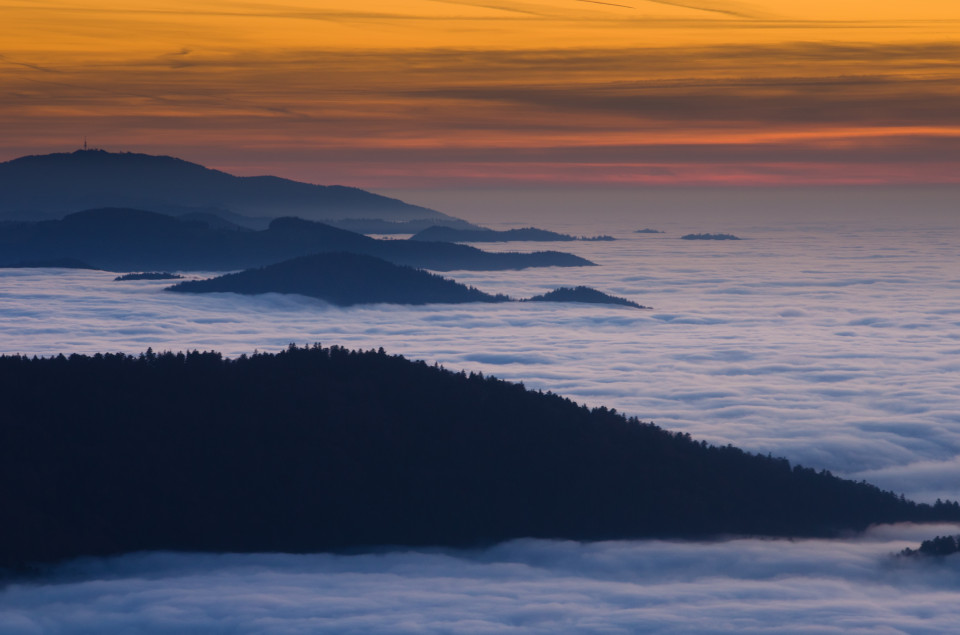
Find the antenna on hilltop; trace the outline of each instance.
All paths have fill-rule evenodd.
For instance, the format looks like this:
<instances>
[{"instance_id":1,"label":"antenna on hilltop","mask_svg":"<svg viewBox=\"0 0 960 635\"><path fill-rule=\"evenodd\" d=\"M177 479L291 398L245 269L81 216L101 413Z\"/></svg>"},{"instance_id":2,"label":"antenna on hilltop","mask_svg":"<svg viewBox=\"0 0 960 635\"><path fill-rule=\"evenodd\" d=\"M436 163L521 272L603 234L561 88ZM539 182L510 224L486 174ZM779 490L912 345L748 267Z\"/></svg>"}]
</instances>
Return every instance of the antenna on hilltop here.
<instances>
[{"instance_id":1,"label":"antenna on hilltop","mask_svg":"<svg viewBox=\"0 0 960 635\"><path fill-rule=\"evenodd\" d=\"M83 150L86 151L87 151L88 148L87 143L87 138L88 137L84 136L83 146Z\"/></svg>"}]
</instances>

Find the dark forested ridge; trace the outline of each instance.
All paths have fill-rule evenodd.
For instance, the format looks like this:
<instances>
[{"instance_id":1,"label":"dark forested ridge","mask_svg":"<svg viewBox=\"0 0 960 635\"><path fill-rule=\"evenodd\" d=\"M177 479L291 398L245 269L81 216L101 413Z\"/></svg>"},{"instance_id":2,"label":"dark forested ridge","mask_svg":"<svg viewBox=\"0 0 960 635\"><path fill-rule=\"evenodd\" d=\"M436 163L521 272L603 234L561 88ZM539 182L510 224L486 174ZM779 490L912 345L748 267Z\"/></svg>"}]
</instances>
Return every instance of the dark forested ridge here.
<instances>
[{"instance_id":1,"label":"dark forested ridge","mask_svg":"<svg viewBox=\"0 0 960 635\"><path fill-rule=\"evenodd\" d=\"M456 220L440 212L351 187L314 185L271 176L239 177L173 157L99 150L79 150L75 152L28 156L0 163L0 216L32 220L58 218L68 213L99 207L127 207L174 214L220 212L266 217L293 216L315 219L369 218L396 221L431 219L436 225Z\"/></svg>"},{"instance_id":2,"label":"dark forested ridge","mask_svg":"<svg viewBox=\"0 0 960 635\"><path fill-rule=\"evenodd\" d=\"M627 306L640 309L649 308L627 299L610 295L592 288L584 286L578 286L573 288L565 287L532 297L524 301L557 302L573 302Z\"/></svg>"},{"instance_id":3,"label":"dark forested ridge","mask_svg":"<svg viewBox=\"0 0 960 635\"><path fill-rule=\"evenodd\" d=\"M713 447L602 408L590 410L561 397L481 375L457 373L383 353L292 347L284 352L225 359L218 353L64 356L54 358L0 357L0 386L5 410L0 422L0 487L5 495L0 511L0 566L12 567L88 554L110 554L140 550L269 551L302 552L383 545L480 545L522 536L587 540L648 537L704 537L726 534L829 536L886 521L958 520L960 512L953 504L918 505L877 488L729 447Z\"/></svg>"},{"instance_id":4,"label":"dark forested ridge","mask_svg":"<svg viewBox=\"0 0 960 635\"><path fill-rule=\"evenodd\" d=\"M0 224L0 265L28 260L73 259L82 260L102 269L117 271L148 270L231 270L262 266L299 256L322 252L348 252L372 255L397 264L440 270L464 269L471 270L519 269L538 266L581 266L594 264L571 254L556 252L512 253L490 253L470 246L439 242L413 242L401 240L379 240L322 223L295 218L275 218L264 231L239 231L235 228L212 226L207 222L134 209L103 208L69 214L60 220Z\"/></svg>"},{"instance_id":5,"label":"dark forested ridge","mask_svg":"<svg viewBox=\"0 0 960 635\"><path fill-rule=\"evenodd\" d=\"M371 256L345 253L327 253L306 256L256 269L252 269L204 280L185 281L166 289L170 291L189 293L231 292L244 294L293 293L318 298L337 305L346 306L363 303L386 303L409 304L483 302L500 302L511 301L506 295L492 295L431 273L405 266L399 266Z\"/></svg>"}]
</instances>

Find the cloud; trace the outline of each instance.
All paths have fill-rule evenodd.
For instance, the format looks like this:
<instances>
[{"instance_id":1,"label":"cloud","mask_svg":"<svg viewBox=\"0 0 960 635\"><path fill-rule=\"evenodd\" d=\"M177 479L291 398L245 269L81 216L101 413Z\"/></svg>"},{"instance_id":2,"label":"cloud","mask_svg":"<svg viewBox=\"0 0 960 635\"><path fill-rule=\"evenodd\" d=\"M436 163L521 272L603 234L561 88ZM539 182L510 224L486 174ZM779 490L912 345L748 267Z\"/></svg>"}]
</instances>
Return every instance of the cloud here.
<instances>
[{"instance_id":1,"label":"cloud","mask_svg":"<svg viewBox=\"0 0 960 635\"><path fill-rule=\"evenodd\" d=\"M523 539L476 551L432 550L392 550L357 555L203 554L143 553L108 559L79 560L57 567L38 580L7 585L0 593L0 627L5 633L166 632L306 633L327 632L593 632L849 632L853 630L897 629L908 632L947 632L960 616L956 600L960 587L960 575L954 567L890 558L890 554L931 535L960 532L959 526L903 526L879 527L860 539L831 541L734 540L709 543L641 541L586 544Z\"/></svg>"},{"instance_id":2,"label":"cloud","mask_svg":"<svg viewBox=\"0 0 960 635\"><path fill-rule=\"evenodd\" d=\"M8 158L45 147L61 148L68 130L90 130L101 146L179 154L190 149L192 158L221 167L280 172L308 180L378 186L438 183L585 180L591 182L830 181L956 181L958 134L956 44L947 42L900 44L762 43L720 42L705 46L527 48L514 50L429 46L392 50L241 47L225 43L214 52L186 38L150 51L126 56L122 63L83 63L18 54L0 98L0 117L17 123L7 140ZM236 130L242 128L245 152L236 152Z\"/></svg>"}]
</instances>

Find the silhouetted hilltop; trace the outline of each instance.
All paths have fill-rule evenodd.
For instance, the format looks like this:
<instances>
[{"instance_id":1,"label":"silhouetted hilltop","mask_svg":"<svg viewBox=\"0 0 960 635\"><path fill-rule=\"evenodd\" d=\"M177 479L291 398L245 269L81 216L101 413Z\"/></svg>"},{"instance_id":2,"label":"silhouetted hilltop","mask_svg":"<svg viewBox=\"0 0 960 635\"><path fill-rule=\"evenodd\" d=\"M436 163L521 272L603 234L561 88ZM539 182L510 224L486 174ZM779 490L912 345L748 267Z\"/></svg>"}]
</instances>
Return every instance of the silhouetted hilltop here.
<instances>
[{"instance_id":1,"label":"silhouetted hilltop","mask_svg":"<svg viewBox=\"0 0 960 635\"><path fill-rule=\"evenodd\" d=\"M610 295L586 286L578 286L573 288L565 287L532 297L523 301L568 302L619 305L642 309L648 308L630 300Z\"/></svg>"},{"instance_id":2,"label":"silhouetted hilltop","mask_svg":"<svg viewBox=\"0 0 960 635\"><path fill-rule=\"evenodd\" d=\"M942 557L952 555L960 552L960 535L954 536L938 536L932 539L923 541L917 550L909 548L903 550L899 555L910 557ZM943 503L938 500L936 506L957 506L957 502L949 503Z\"/></svg>"},{"instance_id":3,"label":"silhouetted hilltop","mask_svg":"<svg viewBox=\"0 0 960 635\"><path fill-rule=\"evenodd\" d=\"M336 305L346 306L363 303L425 304L434 303L495 302L509 301L508 296L494 296L437 275L404 266L399 266L371 256L347 253L327 253L303 257L264 267L204 280L185 281L167 288L168 291L191 293L230 292L245 294L292 293L318 298Z\"/></svg>"},{"instance_id":4,"label":"silhouetted hilltop","mask_svg":"<svg viewBox=\"0 0 960 635\"><path fill-rule=\"evenodd\" d=\"M383 353L291 347L285 352L225 360L217 353L63 356L52 358L0 357L0 386L4 386L4 416L0 418L0 489L5 493L0 512L0 566L16 566L83 555L102 555L143 550L307 552L379 545L482 545L519 537L589 540L659 537L701 538L722 535L831 536L884 521L957 521L960 510L950 505L918 505L877 488L730 447L714 447L603 408L589 409L561 397L481 375L457 373Z\"/></svg>"},{"instance_id":5,"label":"silhouetted hilltop","mask_svg":"<svg viewBox=\"0 0 960 635\"><path fill-rule=\"evenodd\" d=\"M168 291L194 293L227 292L246 294L283 293L305 295L343 306L365 303L420 304L431 303L498 302L514 301L503 294L491 295L442 277L409 267L392 264L378 258L351 253L326 253L303 257L263 267L203 280L189 280L167 288ZM626 299L609 295L585 286L562 288L522 301L572 302L621 305L637 308L648 308Z\"/></svg>"},{"instance_id":6,"label":"silhouetted hilltop","mask_svg":"<svg viewBox=\"0 0 960 635\"><path fill-rule=\"evenodd\" d=\"M271 176L239 177L173 157L131 153L114 153L101 150L79 150L74 152L22 157L0 164L0 216L29 219L58 218L71 212L100 207L123 207L175 214L223 210L243 215L273 217L293 215L314 219L373 218L397 221L432 218L437 225L451 218L439 212L351 187L314 185Z\"/></svg>"},{"instance_id":7,"label":"silhouetted hilltop","mask_svg":"<svg viewBox=\"0 0 960 635\"><path fill-rule=\"evenodd\" d=\"M666 233L662 231L649 228L645 228L643 229L637 230L633 233L646 234L655 234Z\"/></svg>"},{"instance_id":8,"label":"silhouetted hilltop","mask_svg":"<svg viewBox=\"0 0 960 635\"><path fill-rule=\"evenodd\" d=\"M515 253L489 253L470 246L447 243L425 243L396 240L379 240L324 224L296 218L274 219L266 230L250 231L213 227L205 220L190 220L142 210L106 208L73 213L60 220L0 224L0 264L29 260L72 258L82 260L104 269L118 271L153 270L231 270L251 268L318 252L350 252L372 255L394 263L437 270L469 269L474 270L517 269L536 266L579 266L593 264L576 256L559 252Z\"/></svg>"},{"instance_id":9,"label":"silhouetted hilltop","mask_svg":"<svg viewBox=\"0 0 960 635\"><path fill-rule=\"evenodd\" d=\"M130 273L118 276L113 280L116 281L157 280L164 280L183 279L184 276L167 272L141 272L137 273Z\"/></svg>"},{"instance_id":10,"label":"silhouetted hilltop","mask_svg":"<svg viewBox=\"0 0 960 635\"><path fill-rule=\"evenodd\" d=\"M720 233L695 233L693 234L688 234L681 236L681 239L688 240L741 240L740 238L732 234Z\"/></svg>"},{"instance_id":11,"label":"silhouetted hilltop","mask_svg":"<svg viewBox=\"0 0 960 635\"><path fill-rule=\"evenodd\" d=\"M497 242L520 241L537 241L541 242L586 240L591 241L607 241L615 239L609 236L579 237L531 227L499 231L482 228L465 229L446 226L433 225L410 237L410 240L425 241L464 242Z\"/></svg>"}]
</instances>

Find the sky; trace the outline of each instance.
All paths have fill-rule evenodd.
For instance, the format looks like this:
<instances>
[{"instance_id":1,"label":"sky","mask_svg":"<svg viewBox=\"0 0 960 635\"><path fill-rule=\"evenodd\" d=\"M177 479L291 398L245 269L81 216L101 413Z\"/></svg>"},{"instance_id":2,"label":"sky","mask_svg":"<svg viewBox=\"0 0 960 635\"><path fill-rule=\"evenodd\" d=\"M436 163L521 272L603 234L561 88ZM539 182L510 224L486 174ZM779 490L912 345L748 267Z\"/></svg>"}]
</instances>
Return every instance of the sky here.
<instances>
[{"instance_id":1,"label":"sky","mask_svg":"<svg viewBox=\"0 0 960 635\"><path fill-rule=\"evenodd\" d=\"M713 0L373 0L346 4L327 0L235 1L8 0L0 3L0 159L78 148L84 142L110 150L170 154L239 174L273 174L316 183L338 183L382 190L451 190L475 188L607 188L660 185L946 184L960 182L960 67L960 5L953 0L770 0L765 2Z\"/></svg>"}]
</instances>

